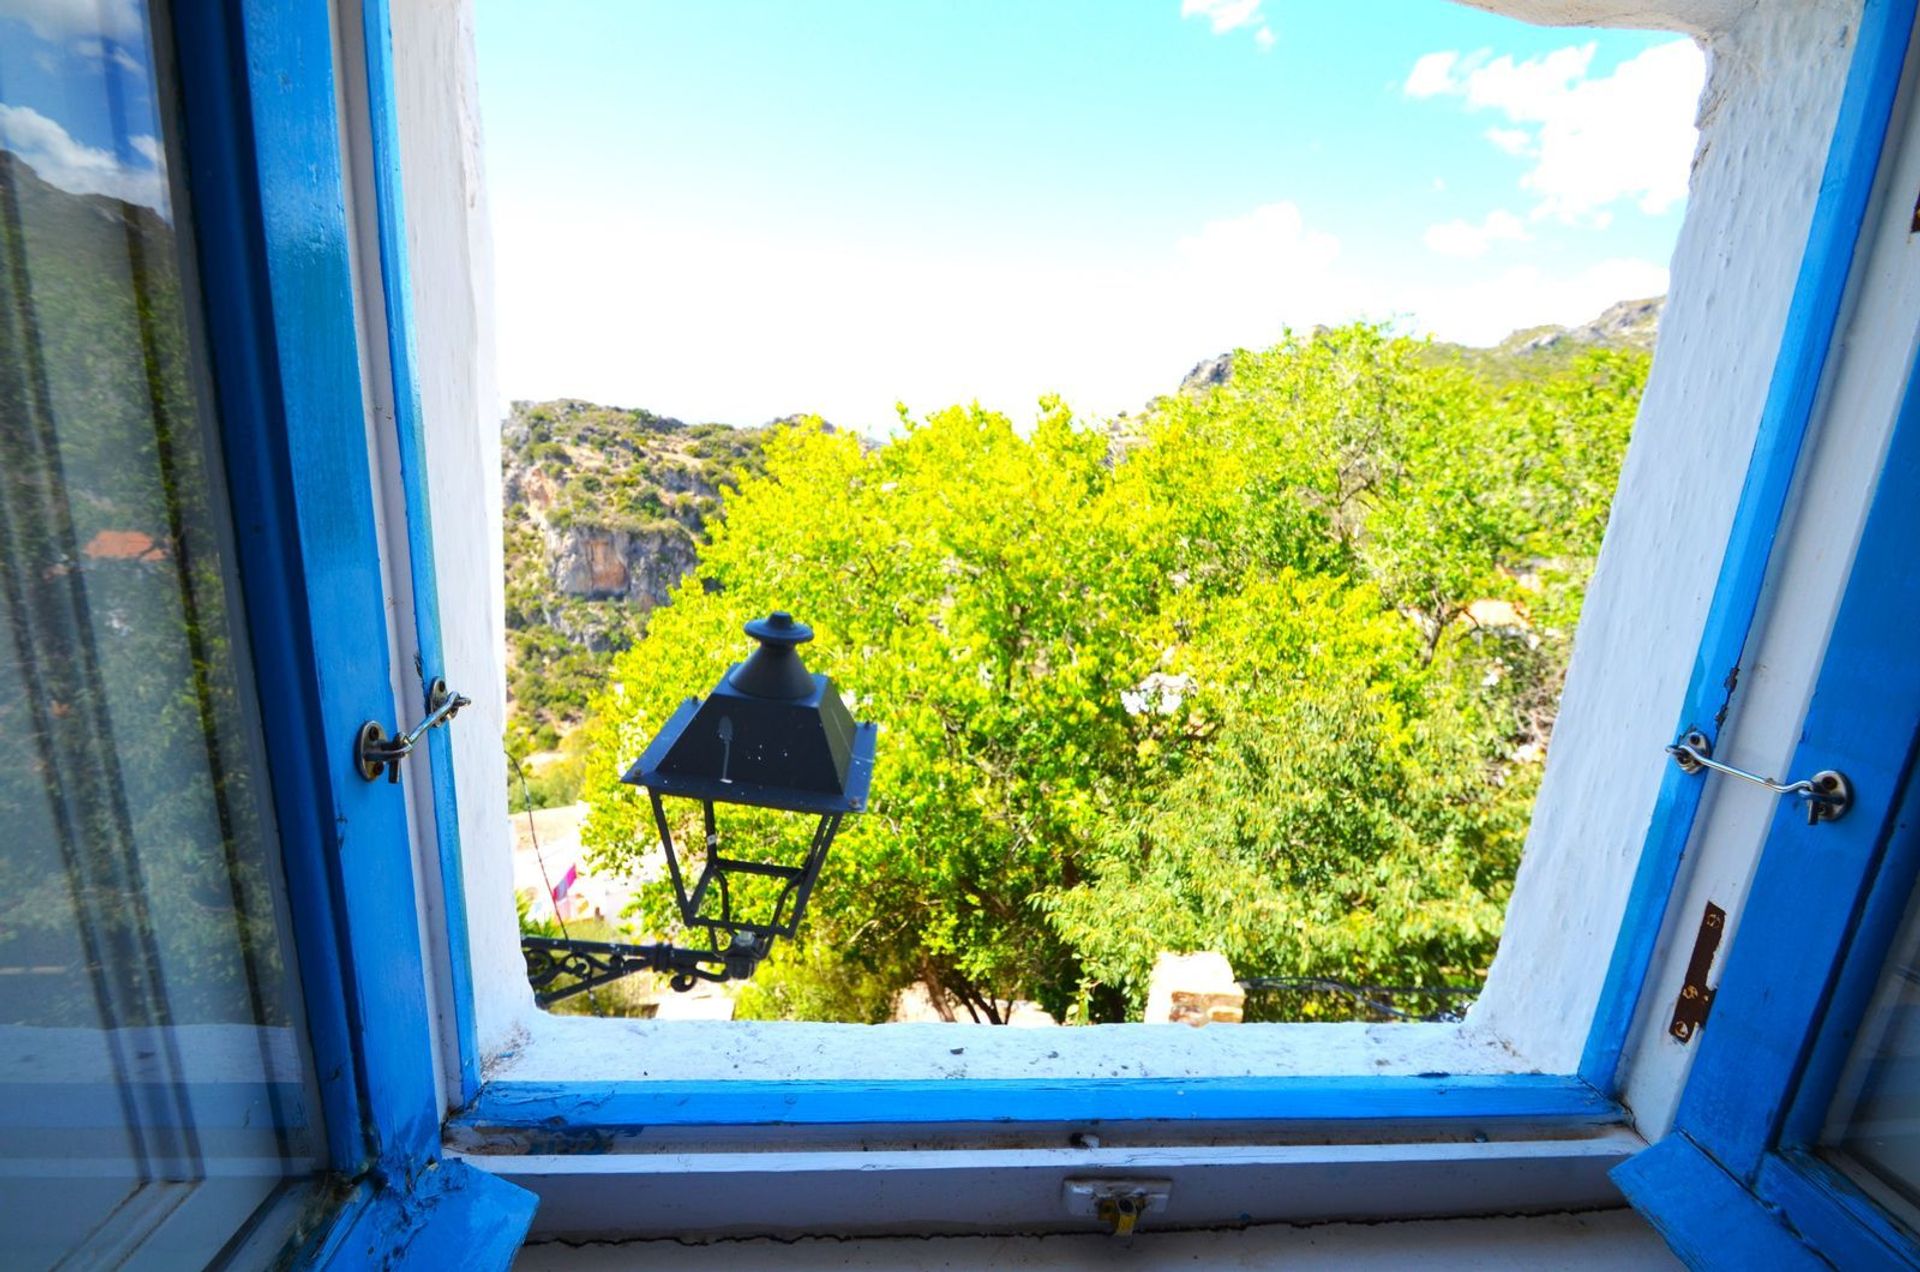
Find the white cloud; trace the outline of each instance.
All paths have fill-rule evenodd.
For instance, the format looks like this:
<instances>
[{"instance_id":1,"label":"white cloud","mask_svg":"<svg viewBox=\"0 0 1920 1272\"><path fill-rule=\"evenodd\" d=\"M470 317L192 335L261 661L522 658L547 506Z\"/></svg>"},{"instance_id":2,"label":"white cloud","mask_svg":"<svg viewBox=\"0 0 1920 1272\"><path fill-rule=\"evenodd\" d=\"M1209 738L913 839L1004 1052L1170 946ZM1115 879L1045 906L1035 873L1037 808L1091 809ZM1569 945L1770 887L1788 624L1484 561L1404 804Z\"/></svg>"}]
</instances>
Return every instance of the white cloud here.
<instances>
[{"instance_id":1,"label":"white cloud","mask_svg":"<svg viewBox=\"0 0 1920 1272\"><path fill-rule=\"evenodd\" d=\"M1295 204L1283 201L1261 206L1244 215L1207 222L1198 233L1178 240L1177 254L1197 267L1287 271L1305 264L1325 265L1338 253L1338 240L1330 234L1307 230L1303 216Z\"/></svg>"},{"instance_id":2,"label":"white cloud","mask_svg":"<svg viewBox=\"0 0 1920 1272\"><path fill-rule=\"evenodd\" d=\"M0 18L11 18L24 22L37 36L52 41L105 37L131 44L144 43L145 35L138 0L0 0Z\"/></svg>"},{"instance_id":3,"label":"white cloud","mask_svg":"<svg viewBox=\"0 0 1920 1272\"><path fill-rule=\"evenodd\" d=\"M1276 36L1261 14L1262 0L1182 0L1181 18L1200 16L1209 20L1213 34L1220 35L1242 28L1253 27L1253 39L1261 52L1269 52L1276 44Z\"/></svg>"},{"instance_id":4,"label":"white cloud","mask_svg":"<svg viewBox=\"0 0 1920 1272\"><path fill-rule=\"evenodd\" d=\"M1485 138L1498 148L1509 154L1518 156L1527 154L1533 148L1534 138L1533 133L1523 128L1506 128L1494 127L1485 131Z\"/></svg>"},{"instance_id":5,"label":"white cloud","mask_svg":"<svg viewBox=\"0 0 1920 1272\"><path fill-rule=\"evenodd\" d=\"M1404 94L1416 98L1425 98L1456 91L1458 85L1452 72L1461 55L1452 51L1440 51L1427 54L1417 59L1403 87Z\"/></svg>"},{"instance_id":6,"label":"white cloud","mask_svg":"<svg viewBox=\"0 0 1920 1272\"><path fill-rule=\"evenodd\" d=\"M93 38L75 40L71 46L72 51L80 57L97 61L110 61L132 74L145 75L146 67L132 56L119 43Z\"/></svg>"},{"instance_id":7,"label":"white cloud","mask_svg":"<svg viewBox=\"0 0 1920 1272\"><path fill-rule=\"evenodd\" d=\"M1517 329L1550 323L1569 327L1591 319L1617 300L1665 294L1670 279L1666 266L1635 258L1610 258L1587 267L1563 273L1534 266L1519 266L1453 287L1411 286L1395 292L1388 312L1404 315L1411 330L1446 340L1482 345L1495 343Z\"/></svg>"},{"instance_id":8,"label":"white cloud","mask_svg":"<svg viewBox=\"0 0 1920 1272\"><path fill-rule=\"evenodd\" d=\"M1585 80L1598 46L1591 42L1582 46L1572 46L1520 62L1506 55L1491 59L1465 73L1462 79L1449 86L1448 92L1463 93L1470 107L1492 107L1502 109L1511 119L1538 122L1553 117L1575 85Z\"/></svg>"},{"instance_id":9,"label":"white cloud","mask_svg":"<svg viewBox=\"0 0 1920 1272\"><path fill-rule=\"evenodd\" d=\"M1685 198L1696 139L1693 117L1704 79L1704 56L1690 41L1678 40L1650 48L1599 78L1590 73L1596 45L1570 46L1530 60L1449 52L1431 53L1417 60L1403 90L1411 97L1454 96L1470 111L1498 111L1510 126L1489 129L1486 136L1499 149L1535 160L1519 184L1536 198L1531 214L1574 224L1605 225L1616 202L1631 201L1650 215L1665 212Z\"/></svg>"},{"instance_id":10,"label":"white cloud","mask_svg":"<svg viewBox=\"0 0 1920 1272\"><path fill-rule=\"evenodd\" d=\"M1260 11L1263 0L1182 0L1181 17L1203 16L1210 20L1212 32L1217 35L1260 22Z\"/></svg>"},{"instance_id":11,"label":"white cloud","mask_svg":"<svg viewBox=\"0 0 1920 1272\"><path fill-rule=\"evenodd\" d=\"M1511 212L1496 209L1478 224L1458 219L1429 227L1423 235L1423 240L1429 249L1442 255L1466 258L1482 256L1495 241L1525 241L1529 236L1522 221Z\"/></svg>"},{"instance_id":12,"label":"white cloud","mask_svg":"<svg viewBox=\"0 0 1920 1272\"><path fill-rule=\"evenodd\" d=\"M1334 290L1332 270L1341 246L1333 234L1308 228L1298 206L1284 201L1264 205L1242 216L1208 222L1195 234L1178 240L1175 250L1181 269L1175 288L1190 298L1205 297L1215 319L1263 329L1253 340L1277 336L1285 324L1317 321L1323 311L1322 301Z\"/></svg>"},{"instance_id":13,"label":"white cloud","mask_svg":"<svg viewBox=\"0 0 1920 1272\"><path fill-rule=\"evenodd\" d=\"M133 145L149 162L141 168L124 164L109 152L78 142L59 123L28 107L16 107L0 103L0 145L26 161L44 181L70 193L107 195L167 212L168 202L158 143L149 137L134 138Z\"/></svg>"},{"instance_id":14,"label":"white cloud","mask_svg":"<svg viewBox=\"0 0 1920 1272\"><path fill-rule=\"evenodd\" d=\"M1665 269L1642 260L1469 271L1459 283L1426 283L1427 271L1373 260L1283 200L1207 221L1186 235L1118 254L1093 254L1045 241L1018 247L992 237L882 246L854 233L826 239L797 225L773 224L757 235L642 201L595 201L520 191L496 205L500 384L511 397L576 396L698 419L754 424L799 410L816 410L843 427L885 432L901 399L916 413L973 400L1026 421L1041 393L1056 392L1089 416L1138 410L1199 360L1230 348L1269 346L1285 332L1365 318L1396 320L1407 331L1484 345L1528 324L1585 322L1619 299L1665 291ZM1509 212L1471 228L1500 237L1525 224Z\"/></svg>"}]
</instances>

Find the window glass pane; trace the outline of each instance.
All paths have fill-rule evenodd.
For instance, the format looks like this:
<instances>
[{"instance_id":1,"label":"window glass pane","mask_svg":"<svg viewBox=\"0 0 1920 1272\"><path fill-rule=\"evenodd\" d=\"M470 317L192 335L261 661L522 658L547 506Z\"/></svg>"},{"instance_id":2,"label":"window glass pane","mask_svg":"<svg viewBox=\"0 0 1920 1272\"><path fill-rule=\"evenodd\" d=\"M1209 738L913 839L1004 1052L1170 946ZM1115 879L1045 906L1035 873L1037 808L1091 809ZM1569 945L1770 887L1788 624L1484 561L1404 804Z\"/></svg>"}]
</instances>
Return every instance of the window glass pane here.
<instances>
[{"instance_id":1,"label":"window glass pane","mask_svg":"<svg viewBox=\"0 0 1920 1272\"><path fill-rule=\"evenodd\" d=\"M165 17L137 4L8 6L0 20L0 1262L9 1268L112 1265L197 1266L215 1257L295 1178L313 1173L319 1146L265 764L200 328L196 324L180 171Z\"/></svg>"},{"instance_id":2,"label":"window glass pane","mask_svg":"<svg viewBox=\"0 0 1920 1272\"><path fill-rule=\"evenodd\" d=\"M1830 1158L1910 1226L1920 1231L1920 887L1916 889L1843 1073L1823 1138ZM1908 825L1901 833L1914 834L1917 829Z\"/></svg>"}]
</instances>

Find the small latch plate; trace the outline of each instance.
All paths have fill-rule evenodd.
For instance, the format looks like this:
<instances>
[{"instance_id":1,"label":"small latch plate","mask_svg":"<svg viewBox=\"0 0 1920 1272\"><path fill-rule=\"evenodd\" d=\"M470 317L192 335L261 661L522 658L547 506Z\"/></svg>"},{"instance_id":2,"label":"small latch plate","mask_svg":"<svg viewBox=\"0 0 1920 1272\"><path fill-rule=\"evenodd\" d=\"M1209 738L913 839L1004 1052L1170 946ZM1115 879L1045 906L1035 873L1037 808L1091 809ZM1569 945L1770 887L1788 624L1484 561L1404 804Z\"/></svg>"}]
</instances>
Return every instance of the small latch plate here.
<instances>
[{"instance_id":1,"label":"small latch plate","mask_svg":"<svg viewBox=\"0 0 1920 1272\"><path fill-rule=\"evenodd\" d=\"M378 758L388 740L385 729L375 720L366 720L361 726L355 740L354 759L356 770L363 779L370 782L376 780L388 766L388 761Z\"/></svg>"},{"instance_id":2,"label":"small latch plate","mask_svg":"<svg viewBox=\"0 0 1920 1272\"><path fill-rule=\"evenodd\" d=\"M1681 1043L1690 1042L1704 1024L1717 991L1707 985L1707 978L1725 930L1725 911L1715 903L1707 902L1681 990L1676 1002L1668 1033Z\"/></svg>"},{"instance_id":3,"label":"small latch plate","mask_svg":"<svg viewBox=\"0 0 1920 1272\"><path fill-rule=\"evenodd\" d=\"M1142 1215L1165 1210L1169 1202L1172 1184L1168 1179L1078 1177L1064 1179L1062 1192L1065 1211L1068 1215L1094 1217L1103 1222L1114 1235L1130 1236Z\"/></svg>"}]
</instances>

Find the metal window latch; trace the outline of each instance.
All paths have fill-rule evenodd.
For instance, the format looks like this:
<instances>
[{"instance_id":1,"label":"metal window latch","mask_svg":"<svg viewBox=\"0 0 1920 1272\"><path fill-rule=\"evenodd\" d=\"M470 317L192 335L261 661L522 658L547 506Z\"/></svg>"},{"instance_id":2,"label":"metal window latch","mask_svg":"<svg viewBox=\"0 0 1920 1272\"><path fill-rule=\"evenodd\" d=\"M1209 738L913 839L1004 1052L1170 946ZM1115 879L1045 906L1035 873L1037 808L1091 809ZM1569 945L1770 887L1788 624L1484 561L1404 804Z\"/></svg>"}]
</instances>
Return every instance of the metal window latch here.
<instances>
[{"instance_id":1,"label":"metal window latch","mask_svg":"<svg viewBox=\"0 0 1920 1272\"><path fill-rule=\"evenodd\" d=\"M1725 930L1725 911L1715 903L1707 902L1688 964L1682 989L1673 1011L1668 1030L1670 1036L1682 1043L1688 1043L1704 1024L1717 992L1705 983Z\"/></svg>"},{"instance_id":2,"label":"metal window latch","mask_svg":"<svg viewBox=\"0 0 1920 1272\"><path fill-rule=\"evenodd\" d=\"M1806 779L1785 783L1726 765L1711 758L1711 743L1703 733L1696 730L1688 733L1680 742L1665 748L1681 769L1690 774L1710 770L1760 786L1778 795L1792 795L1807 801L1808 824L1839 820L1851 807L1853 796L1851 784L1844 774L1833 770L1823 770Z\"/></svg>"},{"instance_id":3,"label":"metal window latch","mask_svg":"<svg viewBox=\"0 0 1920 1272\"><path fill-rule=\"evenodd\" d=\"M398 784L401 764L428 730L449 722L460 709L470 704L470 699L449 689L444 679L435 678L429 689L427 715L409 732L390 739L378 721L364 721L356 736L354 754L357 771L367 781L376 780L384 769L390 784Z\"/></svg>"},{"instance_id":4,"label":"metal window latch","mask_svg":"<svg viewBox=\"0 0 1920 1272\"><path fill-rule=\"evenodd\" d=\"M1063 1181L1063 1200L1066 1213L1071 1216L1093 1216L1106 1225L1110 1233L1117 1236L1131 1236L1142 1216L1148 1213L1165 1211L1169 1203L1172 1183L1167 1179L1107 1178L1068 1178Z\"/></svg>"}]
</instances>

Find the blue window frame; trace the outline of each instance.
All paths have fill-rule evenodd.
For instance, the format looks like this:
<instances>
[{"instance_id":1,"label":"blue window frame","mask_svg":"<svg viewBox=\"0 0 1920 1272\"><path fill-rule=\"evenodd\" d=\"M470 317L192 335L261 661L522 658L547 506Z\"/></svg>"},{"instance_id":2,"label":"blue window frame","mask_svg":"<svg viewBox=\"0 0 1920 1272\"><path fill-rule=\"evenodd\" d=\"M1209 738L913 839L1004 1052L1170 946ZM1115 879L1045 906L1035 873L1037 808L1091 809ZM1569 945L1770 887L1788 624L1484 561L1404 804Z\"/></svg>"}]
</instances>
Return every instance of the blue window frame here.
<instances>
[{"instance_id":1,"label":"blue window frame","mask_svg":"<svg viewBox=\"0 0 1920 1272\"><path fill-rule=\"evenodd\" d=\"M415 701L394 704L356 329L332 33L327 5L240 0L225 6L183 5L173 19L185 93L186 149L251 630L264 698L272 702L273 776L312 1044L339 1198L302 1257L315 1265L385 1261L398 1250L421 1264L505 1264L531 1217L532 1197L441 1153L442 1128L407 822L397 791L359 779L347 748L361 721L416 718L441 652L413 343L386 0L361 6L380 273L407 518L407 551L420 667ZM428 752L447 925L460 1104L453 1134L536 1133L546 1151L603 1148L607 1135L665 1127L917 1127L1112 1121L1359 1126L1442 1119L1454 1125L1584 1128L1623 1121L1617 1071L1697 801L1697 786L1672 779L1663 792L1580 1073L1560 1075L1269 1078L1265 1079L769 1083L483 1084L479 1081L450 756L443 736L429 734ZM1834 331L1913 18L1913 0L1869 0L1776 373L1684 712L1685 727L1707 723L1724 700L1718 680L1741 656ZM1708 1086L1689 1090L1681 1135L1636 1160L1621 1178L1640 1201L1665 1162L1703 1159L1714 1172L1698 1184L1783 1207L1795 1187L1857 1224L1853 1199L1794 1149L1793 1119L1833 1046L1821 1032L1821 1047L1787 1065L1772 1125L1726 1138ZM1862 874L1827 971L1796 970L1831 977L1872 939L1881 877L1912 852L1883 845L1886 871ZM1741 990L1732 967L1701 1062L1732 1044ZM1730 1163L1734 1142L1762 1145L1752 1162ZM1749 925L1776 903L1756 885ZM1803 1233L1818 1221L1803 1196L1795 1225ZM1875 820L1864 805L1845 825L1851 835Z\"/></svg>"},{"instance_id":2,"label":"blue window frame","mask_svg":"<svg viewBox=\"0 0 1920 1272\"><path fill-rule=\"evenodd\" d=\"M1920 1237L1838 1164L1846 1154L1829 1142L1836 1099L1920 878L1920 784L1913 779L1920 750L1920 557L1920 500L1920 358L1911 366L1869 512L1791 763L1794 772L1839 769L1852 782L1855 804L1841 821L1811 826L1800 807L1780 807L1772 823L1669 1135L1612 1173L1622 1190L1691 1265L1703 1267L1887 1267L1920 1265ZM1905 4L1877 29L1863 29L1859 68L1871 34L1881 44L1867 74L1876 113L1891 104L1912 39L1913 7Z\"/></svg>"},{"instance_id":3,"label":"blue window frame","mask_svg":"<svg viewBox=\"0 0 1920 1272\"><path fill-rule=\"evenodd\" d=\"M1894 1266L1920 1264L1920 1241L1829 1160L1819 1146L1838 1085L1920 874L1920 788L1913 776L1920 731L1920 662L1914 642L1920 623L1920 500L1920 362L1910 377L1864 535L1793 761L1796 771L1835 768L1849 775L1857 803L1841 821L1812 826L1798 808L1782 807L1773 823L1670 1136L1614 1172L1625 1193L1695 1264L1766 1266ZM1723 1203L1708 1209L1699 1198L1717 1194Z\"/></svg>"},{"instance_id":4,"label":"blue window frame","mask_svg":"<svg viewBox=\"0 0 1920 1272\"><path fill-rule=\"evenodd\" d=\"M441 1117L405 806L396 788L358 776L350 747L362 721L418 718L438 653L425 498L409 499L409 556L421 610L420 697L395 709L356 326L329 6L248 0L232 5L181 5L171 18L183 89L185 147L213 366L258 678L269 712L269 748L306 1009L336 1188L300 1259L315 1266L506 1264L532 1216L531 1195L439 1154ZM418 430L397 216L381 226L400 429L411 497L420 491ZM369 82L388 86L386 9L376 2L365 9ZM398 209L391 147L377 185L383 207ZM375 87L388 143L392 143L391 90ZM436 789L449 763L442 742L429 744ZM461 1034L463 1063L471 1063L470 1026Z\"/></svg>"},{"instance_id":5,"label":"blue window frame","mask_svg":"<svg viewBox=\"0 0 1920 1272\"><path fill-rule=\"evenodd\" d=\"M1859 238L1883 152L1914 19L1913 0L1867 0L1775 369L1712 602L1673 738L1697 731L1716 742L1740 669L1762 600L1774 542L1815 411L1817 395L1839 322ZM1620 1090L1622 1060L1700 803L1703 784L1673 766L1667 767L1580 1067L1582 1077L1610 1094Z\"/></svg>"},{"instance_id":6,"label":"blue window frame","mask_svg":"<svg viewBox=\"0 0 1920 1272\"><path fill-rule=\"evenodd\" d=\"M408 565L416 646L422 667L444 667L426 454L412 308L412 289L406 249L399 129L392 60L389 0L364 0L361 14L383 313L392 386L395 431L407 516ZM460 1104L477 1096L480 1083L456 789L451 746L446 730L434 730L426 736L443 912L446 916L446 954Z\"/></svg>"}]
</instances>

